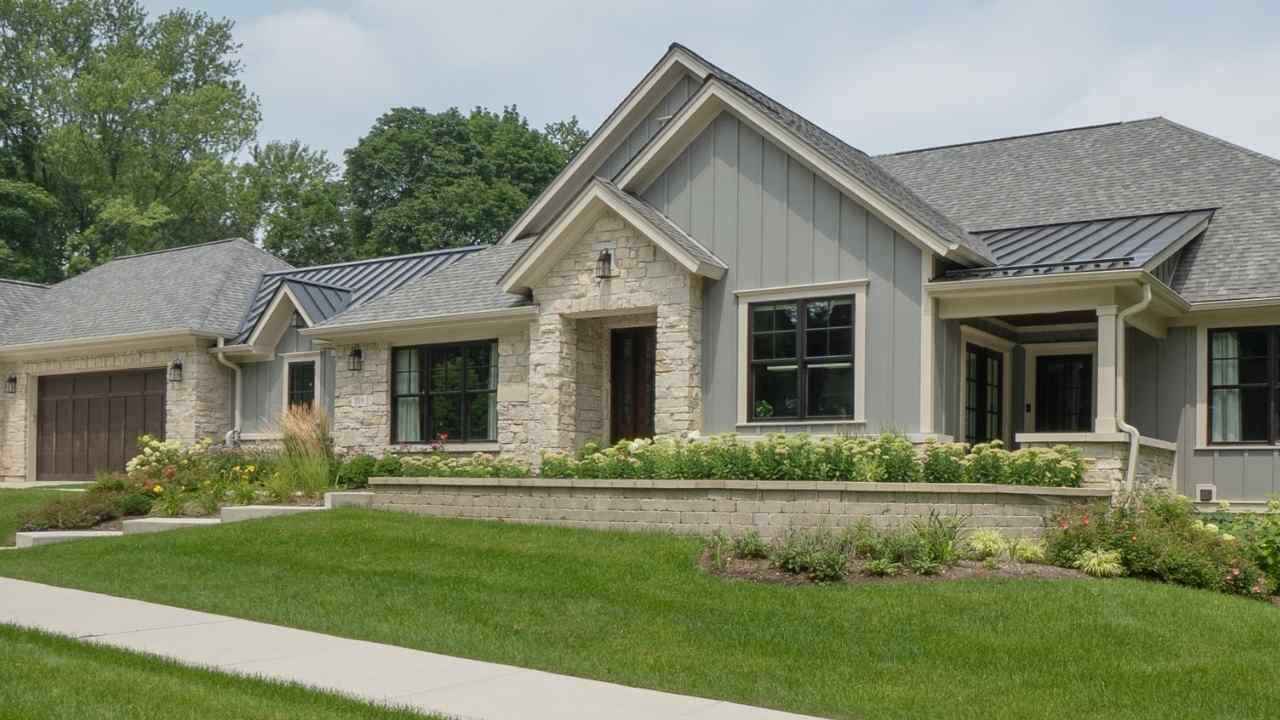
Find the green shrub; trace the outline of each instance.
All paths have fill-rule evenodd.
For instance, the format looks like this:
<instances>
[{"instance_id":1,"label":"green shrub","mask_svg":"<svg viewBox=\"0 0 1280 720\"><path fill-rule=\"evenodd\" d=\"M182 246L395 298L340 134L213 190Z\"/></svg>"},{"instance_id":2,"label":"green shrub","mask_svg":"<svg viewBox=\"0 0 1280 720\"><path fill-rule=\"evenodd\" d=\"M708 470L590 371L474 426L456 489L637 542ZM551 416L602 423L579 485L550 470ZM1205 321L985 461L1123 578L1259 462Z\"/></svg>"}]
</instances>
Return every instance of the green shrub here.
<instances>
[{"instance_id":1,"label":"green shrub","mask_svg":"<svg viewBox=\"0 0 1280 720\"><path fill-rule=\"evenodd\" d=\"M734 556L743 559L764 559L768 557L769 547L756 530L752 529L734 540L732 548Z\"/></svg>"},{"instance_id":2,"label":"green shrub","mask_svg":"<svg viewBox=\"0 0 1280 720\"><path fill-rule=\"evenodd\" d=\"M126 517L147 515L151 510L153 501L151 496L143 492L119 493L114 500L116 509L120 516Z\"/></svg>"},{"instance_id":3,"label":"green shrub","mask_svg":"<svg viewBox=\"0 0 1280 720\"><path fill-rule=\"evenodd\" d=\"M721 530L716 530L707 540L707 550L710 562L715 570L722 571L727 568L730 559L733 555L733 541Z\"/></svg>"},{"instance_id":4,"label":"green shrub","mask_svg":"<svg viewBox=\"0 0 1280 720\"><path fill-rule=\"evenodd\" d=\"M1008 548L1008 544L1002 533L996 529L983 528L973 532L966 538L965 543L969 556L977 560L984 560L990 558L998 558L1004 554Z\"/></svg>"},{"instance_id":5,"label":"green shrub","mask_svg":"<svg viewBox=\"0 0 1280 720\"><path fill-rule=\"evenodd\" d=\"M910 565L912 571L918 575L927 576L937 575L945 567L943 563L937 561L926 553L913 559Z\"/></svg>"},{"instance_id":6,"label":"green shrub","mask_svg":"<svg viewBox=\"0 0 1280 720\"><path fill-rule=\"evenodd\" d=\"M846 577L847 571L848 555L836 549L821 549L813 552L809 560L811 578L816 582L822 583L837 582L842 580Z\"/></svg>"},{"instance_id":7,"label":"green shrub","mask_svg":"<svg viewBox=\"0 0 1280 720\"><path fill-rule=\"evenodd\" d=\"M1255 560L1256 553L1242 540L1200 519L1187 498L1163 493L1153 493L1127 499L1115 507L1099 504L1085 508L1075 507L1066 508L1055 515L1045 537L1047 559L1054 564L1080 568L1082 563L1095 564L1115 553L1125 574L1222 592L1254 596L1268 596L1274 589L1274 581Z\"/></svg>"},{"instance_id":8,"label":"green shrub","mask_svg":"<svg viewBox=\"0 0 1280 720\"><path fill-rule=\"evenodd\" d=\"M875 467L875 479L881 482L907 483L919 481L921 476L921 465L917 457L915 447L910 441L900 435L885 433L875 440L873 447Z\"/></svg>"},{"instance_id":9,"label":"green shrub","mask_svg":"<svg viewBox=\"0 0 1280 720\"><path fill-rule=\"evenodd\" d=\"M1008 554L1014 561L1025 563L1043 563L1046 558L1045 548L1042 543L1026 538L1012 538L1007 545Z\"/></svg>"},{"instance_id":10,"label":"green shrub","mask_svg":"<svg viewBox=\"0 0 1280 720\"><path fill-rule=\"evenodd\" d=\"M340 463L335 481L341 486L352 489L366 488L370 477L374 476L377 465L377 459L367 454L360 454L349 457Z\"/></svg>"},{"instance_id":11,"label":"green shrub","mask_svg":"<svg viewBox=\"0 0 1280 720\"><path fill-rule=\"evenodd\" d=\"M953 565L959 559L960 549L960 535L967 521L967 516L945 516L931 508L928 518L915 520L912 525L919 544L919 556L927 557L942 565Z\"/></svg>"},{"instance_id":12,"label":"green shrub","mask_svg":"<svg viewBox=\"0 0 1280 720\"><path fill-rule=\"evenodd\" d=\"M65 497L56 498L40 508L23 516L20 527L22 531L75 530L91 528L101 523L118 518L120 514L115 504L100 494L86 492L84 493L67 493Z\"/></svg>"},{"instance_id":13,"label":"green shrub","mask_svg":"<svg viewBox=\"0 0 1280 720\"><path fill-rule=\"evenodd\" d=\"M838 577L843 577L847 556L838 537L829 530L822 528L811 531L789 529L783 537L772 545L769 557L772 564L785 572L796 574L810 574L817 580L819 575L828 580L835 579L838 565Z\"/></svg>"},{"instance_id":14,"label":"green shrub","mask_svg":"<svg viewBox=\"0 0 1280 720\"><path fill-rule=\"evenodd\" d=\"M1239 540L1252 560L1268 577L1280 579L1280 499L1272 498L1267 502L1267 513L1239 513L1226 515L1219 525L1226 534Z\"/></svg>"},{"instance_id":15,"label":"green shrub","mask_svg":"<svg viewBox=\"0 0 1280 720\"><path fill-rule=\"evenodd\" d=\"M403 464L401 460L398 456L388 454L378 459L374 466L373 470L372 477L398 477L403 475Z\"/></svg>"},{"instance_id":16,"label":"green shrub","mask_svg":"<svg viewBox=\"0 0 1280 720\"><path fill-rule=\"evenodd\" d=\"M961 443L951 443L941 444L931 441L926 444L922 472L924 482L935 483L959 483L965 481L965 468L966 446Z\"/></svg>"},{"instance_id":17,"label":"green shrub","mask_svg":"<svg viewBox=\"0 0 1280 720\"><path fill-rule=\"evenodd\" d=\"M275 473L274 486L277 497L282 500L294 495L317 497L329 487L333 459L331 439L328 432L329 424L325 411L317 406L293 405L282 414L278 422L282 437L278 468Z\"/></svg>"},{"instance_id":18,"label":"green shrub","mask_svg":"<svg viewBox=\"0 0 1280 720\"><path fill-rule=\"evenodd\" d=\"M1086 550L1078 556L1072 565L1087 574L1096 577L1118 577L1124 573L1124 567L1121 561L1121 555L1118 551L1110 550Z\"/></svg>"},{"instance_id":19,"label":"green shrub","mask_svg":"<svg viewBox=\"0 0 1280 720\"><path fill-rule=\"evenodd\" d=\"M439 453L430 455L405 457L401 461L401 474L410 477L432 477L519 478L530 477L531 468L523 462L502 458L483 453L476 453L466 458L456 458Z\"/></svg>"},{"instance_id":20,"label":"green shrub","mask_svg":"<svg viewBox=\"0 0 1280 720\"><path fill-rule=\"evenodd\" d=\"M1003 443L998 440L994 440L989 443L978 444L972 447L970 454L966 458L966 482L975 483L1004 484L1008 482L1008 465L1010 453L1003 448Z\"/></svg>"}]
</instances>

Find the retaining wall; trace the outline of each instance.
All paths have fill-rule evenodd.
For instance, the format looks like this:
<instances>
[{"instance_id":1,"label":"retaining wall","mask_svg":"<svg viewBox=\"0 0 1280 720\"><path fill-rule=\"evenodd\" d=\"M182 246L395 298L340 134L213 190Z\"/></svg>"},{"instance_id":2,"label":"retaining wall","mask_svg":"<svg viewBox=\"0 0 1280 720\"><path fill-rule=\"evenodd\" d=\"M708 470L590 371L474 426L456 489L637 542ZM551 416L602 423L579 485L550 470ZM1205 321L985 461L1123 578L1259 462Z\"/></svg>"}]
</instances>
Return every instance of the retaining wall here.
<instances>
[{"instance_id":1,"label":"retaining wall","mask_svg":"<svg viewBox=\"0 0 1280 720\"><path fill-rule=\"evenodd\" d=\"M437 478L375 478L371 480L372 507L436 516L553 524L597 529L656 530L707 535L719 529L736 535L753 528L765 537L776 537L790 528L843 527L865 517L878 527L898 526L936 511L945 515L969 515L968 528L996 528L1012 536L1038 536L1048 516L1064 504L1089 502L1112 495L1108 488L1051 488L978 484L876 483L708 480L577 480Z\"/></svg>"}]
</instances>

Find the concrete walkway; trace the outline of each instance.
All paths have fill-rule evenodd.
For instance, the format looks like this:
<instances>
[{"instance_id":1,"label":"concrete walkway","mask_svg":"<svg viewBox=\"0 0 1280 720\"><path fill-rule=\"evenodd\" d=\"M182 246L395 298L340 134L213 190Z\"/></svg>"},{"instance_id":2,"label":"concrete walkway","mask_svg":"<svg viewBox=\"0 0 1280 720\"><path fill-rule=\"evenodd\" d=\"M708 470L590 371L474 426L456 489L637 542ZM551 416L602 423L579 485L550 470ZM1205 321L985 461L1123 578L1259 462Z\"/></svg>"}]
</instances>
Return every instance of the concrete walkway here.
<instances>
[{"instance_id":1,"label":"concrete walkway","mask_svg":"<svg viewBox=\"0 0 1280 720\"><path fill-rule=\"evenodd\" d=\"M797 720L803 716L723 702L642 689L355 640L133 600L0 577L0 622L35 628L113 646L165 656L188 664L300 683L372 701L400 705L459 718L546 720L673 718L701 720Z\"/></svg>"}]
</instances>

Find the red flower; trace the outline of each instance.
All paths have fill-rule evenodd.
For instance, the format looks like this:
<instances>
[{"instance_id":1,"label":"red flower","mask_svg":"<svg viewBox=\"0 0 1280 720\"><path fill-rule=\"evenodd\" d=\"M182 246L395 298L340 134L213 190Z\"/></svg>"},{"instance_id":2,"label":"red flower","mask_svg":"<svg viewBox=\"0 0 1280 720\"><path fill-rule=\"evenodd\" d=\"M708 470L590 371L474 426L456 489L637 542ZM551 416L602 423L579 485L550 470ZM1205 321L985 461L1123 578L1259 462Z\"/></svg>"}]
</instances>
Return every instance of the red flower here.
<instances>
[{"instance_id":1,"label":"red flower","mask_svg":"<svg viewBox=\"0 0 1280 720\"><path fill-rule=\"evenodd\" d=\"M176 468L170 465L165 467L162 472L164 477L171 480L176 476Z\"/></svg>"},{"instance_id":2,"label":"red flower","mask_svg":"<svg viewBox=\"0 0 1280 720\"><path fill-rule=\"evenodd\" d=\"M1082 519L1082 524L1086 526L1089 525L1089 518L1086 514Z\"/></svg>"}]
</instances>

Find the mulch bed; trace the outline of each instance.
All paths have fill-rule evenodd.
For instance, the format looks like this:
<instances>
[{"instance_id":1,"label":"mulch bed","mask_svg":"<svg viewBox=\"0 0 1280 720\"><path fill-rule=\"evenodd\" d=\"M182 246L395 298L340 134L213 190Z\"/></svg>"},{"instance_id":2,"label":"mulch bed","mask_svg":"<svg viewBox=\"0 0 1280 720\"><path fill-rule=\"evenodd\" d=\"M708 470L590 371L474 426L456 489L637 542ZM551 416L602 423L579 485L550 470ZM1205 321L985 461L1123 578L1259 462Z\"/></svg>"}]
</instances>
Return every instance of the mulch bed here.
<instances>
[{"instance_id":1,"label":"mulch bed","mask_svg":"<svg viewBox=\"0 0 1280 720\"><path fill-rule=\"evenodd\" d=\"M1041 580L1088 579L1087 575L1077 570L1049 565L1011 562L1004 562L991 569L980 562L965 560L954 566L944 568L936 575L925 576L912 573L904 568L901 574L893 576L874 576L863 572L864 560L851 557L845 584L868 584L953 581L972 579L1037 579ZM766 560L731 558L723 570L715 568L710 561L710 552L704 552L700 559L700 566L710 574L737 580L790 585L806 585L815 584L808 576L788 573L774 567Z\"/></svg>"}]
</instances>

